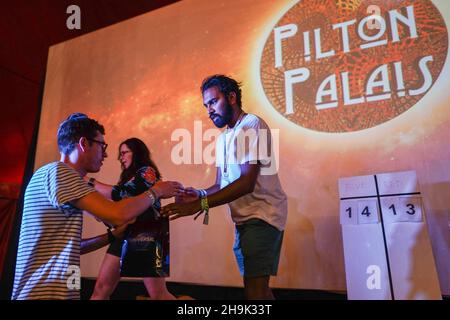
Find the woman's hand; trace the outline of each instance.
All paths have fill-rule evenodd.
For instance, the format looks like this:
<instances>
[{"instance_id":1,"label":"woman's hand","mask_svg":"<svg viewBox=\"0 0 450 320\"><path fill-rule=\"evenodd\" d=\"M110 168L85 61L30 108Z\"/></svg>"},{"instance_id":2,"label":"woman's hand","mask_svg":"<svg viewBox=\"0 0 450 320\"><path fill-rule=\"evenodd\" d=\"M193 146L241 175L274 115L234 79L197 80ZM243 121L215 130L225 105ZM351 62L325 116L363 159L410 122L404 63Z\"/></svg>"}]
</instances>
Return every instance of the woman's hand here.
<instances>
[{"instance_id":1,"label":"woman's hand","mask_svg":"<svg viewBox=\"0 0 450 320\"><path fill-rule=\"evenodd\" d=\"M151 189L153 190L158 198L164 198L162 199L170 198L172 197L181 195L183 193L184 189L182 184L178 182L172 181L157 181L159 182L155 183Z\"/></svg>"}]
</instances>

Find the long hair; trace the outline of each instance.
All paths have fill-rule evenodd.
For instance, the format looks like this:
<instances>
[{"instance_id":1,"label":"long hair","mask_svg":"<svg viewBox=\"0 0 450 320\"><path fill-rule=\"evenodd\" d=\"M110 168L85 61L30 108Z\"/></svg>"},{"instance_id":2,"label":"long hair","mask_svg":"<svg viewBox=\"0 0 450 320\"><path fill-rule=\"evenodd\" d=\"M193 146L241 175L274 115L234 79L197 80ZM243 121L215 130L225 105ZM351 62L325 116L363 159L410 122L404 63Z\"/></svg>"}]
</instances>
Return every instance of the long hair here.
<instances>
[{"instance_id":1,"label":"long hair","mask_svg":"<svg viewBox=\"0 0 450 320\"><path fill-rule=\"evenodd\" d=\"M121 143L119 146L119 155L118 159L120 160L120 148L124 143L132 152L132 162L129 168L122 167L122 172L118 183L123 184L130 180L136 173L139 169L145 166L150 166L155 170L157 179L161 179L161 175L156 165L152 159L151 160L151 155L149 150L143 141L137 138L129 138Z\"/></svg>"}]
</instances>

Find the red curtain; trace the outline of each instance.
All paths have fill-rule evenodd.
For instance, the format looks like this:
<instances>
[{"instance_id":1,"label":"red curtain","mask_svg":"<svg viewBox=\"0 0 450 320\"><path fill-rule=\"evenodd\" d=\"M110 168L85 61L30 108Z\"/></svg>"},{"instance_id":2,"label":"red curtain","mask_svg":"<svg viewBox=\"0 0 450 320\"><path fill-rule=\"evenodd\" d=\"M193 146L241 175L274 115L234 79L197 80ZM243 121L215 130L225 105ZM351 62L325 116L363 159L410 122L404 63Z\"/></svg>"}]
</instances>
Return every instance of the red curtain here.
<instances>
[{"instance_id":1,"label":"red curtain","mask_svg":"<svg viewBox=\"0 0 450 320\"><path fill-rule=\"evenodd\" d=\"M8 246L10 237L12 230L18 202L19 190L20 186L16 184L4 184L0 183L0 276L3 270L5 258L8 250Z\"/></svg>"}]
</instances>

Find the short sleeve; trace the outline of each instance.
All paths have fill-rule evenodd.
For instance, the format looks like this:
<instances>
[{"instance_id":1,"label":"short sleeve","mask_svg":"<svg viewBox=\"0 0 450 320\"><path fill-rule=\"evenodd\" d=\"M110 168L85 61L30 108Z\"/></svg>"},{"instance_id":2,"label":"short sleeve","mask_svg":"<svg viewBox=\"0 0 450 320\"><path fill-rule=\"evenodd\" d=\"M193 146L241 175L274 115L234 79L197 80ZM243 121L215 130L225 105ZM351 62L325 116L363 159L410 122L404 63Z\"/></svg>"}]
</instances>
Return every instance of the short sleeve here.
<instances>
[{"instance_id":1,"label":"short sleeve","mask_svg":"<svg viewBox=\"0 0 450 320\"><path fill-rule=\"evenodd\" d=\"M222 151L224 150L224 146L225 134L223 133L216 139L215 148L215 153L216 157L215 164L216 167L222 167L224 164L224 154Z\"/></svg>"},{"instance_id":2,"label":"short sleeve","mask_svg":"<svg viewBox=\"0 0 450 320\"><path fill-rule=\"evenodd\" d=\"M56 165L50 167L47 171L44 177L45 181L44 186L50 202L54 207L60 209L66 214L70 214L72 210L80 210L71 205L71 202L79 199L90 193L95 192L95 189L87 184L76 171L60 161L54 164Z\"/></svg>"},{"instance_id":3,"label":"short sleeve","mask_svg":"<svg viewBox=\"0 0 450 320\"><path fill-rule=\"evenodd\" d=\"M126 183L113 186L111 196L114 201L118 201L122 199L139 195L150 188L154 185L158 179L156 177L156 173L154 169L148 166L144 166L137 170L133 178L126 182Z\"/></svg>"},{"instance_id":4,"label":"short sleeve","mask_svg":"<svg viewBox=\"0 0 450 320\"><path fill-rule=\"evenodd\" d=\"M236 159L238 164L250 163L255 165L258 161L264 164L268 164L271 160L271 156L272 152L271 147L271 133L269 127L259 118L256 117L248 122L241 128L238 131L236 135Z\"/></svg>"},{"instance_id":5,"label":"short sleeve","mask_svg":"<svg viewBox=\"0 0 450 320\"><path fill-rule=\"evenodd\" d=\"M138 175L150 186L154 185L156 183L157 179L155 170L151 167L150 166L146 166L141 168L137 171L137 175Z\"/></svg>"}]
</instances>

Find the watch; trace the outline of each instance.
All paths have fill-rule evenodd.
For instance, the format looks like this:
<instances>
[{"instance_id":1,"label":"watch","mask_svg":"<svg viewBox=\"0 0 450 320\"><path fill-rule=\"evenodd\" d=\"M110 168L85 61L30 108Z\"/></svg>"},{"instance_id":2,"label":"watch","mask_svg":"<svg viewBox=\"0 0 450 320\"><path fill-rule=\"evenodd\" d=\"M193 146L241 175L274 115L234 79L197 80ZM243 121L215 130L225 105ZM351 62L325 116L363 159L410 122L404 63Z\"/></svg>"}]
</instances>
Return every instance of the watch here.
<instances>
[{"instance_id":1,"label":"watch","mask_svg":"<svg viewBox=\"0 0 450 320\"><path fill-rule=\"evenodd\" d=\"M113 234L110 228L108 228L107 231L108 239L109 243L111 243L115 241L116 239L116 238Z\"/></svg>"},{"instance_id":2,"label":"watch","mask_svg":"<svg viewBox=\"0 0 450 320\"><path fill-rule=\"evenodd\" d=\"M95 183L95 178L92 177L89 179L87 184L92 187L94 187Z\"/></svg>"}]
</instances>

